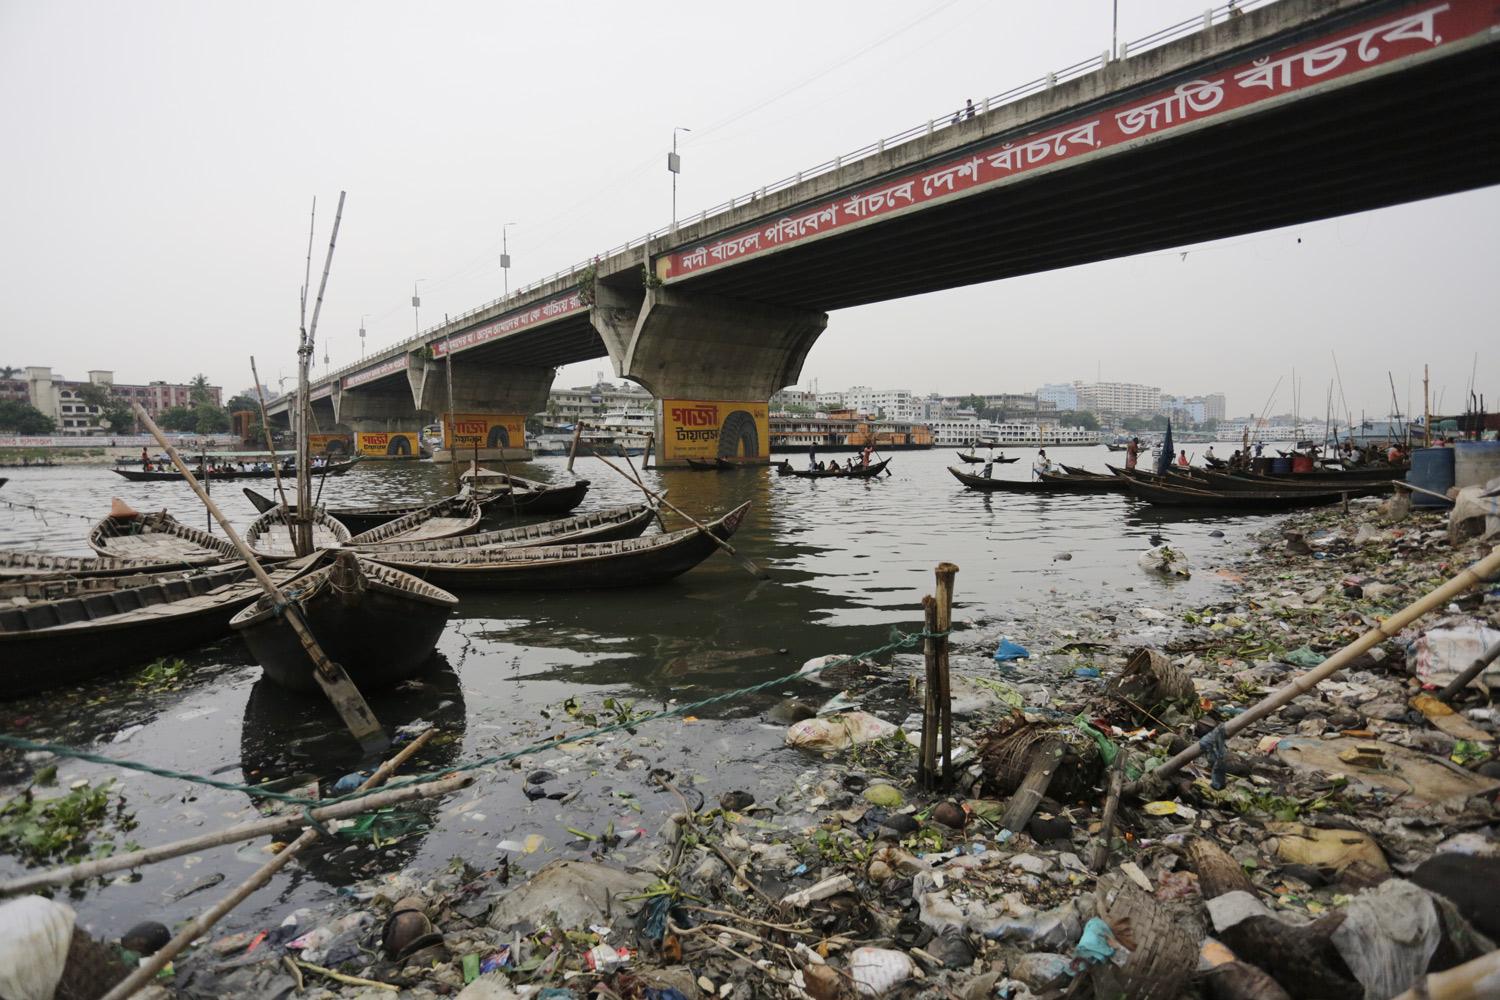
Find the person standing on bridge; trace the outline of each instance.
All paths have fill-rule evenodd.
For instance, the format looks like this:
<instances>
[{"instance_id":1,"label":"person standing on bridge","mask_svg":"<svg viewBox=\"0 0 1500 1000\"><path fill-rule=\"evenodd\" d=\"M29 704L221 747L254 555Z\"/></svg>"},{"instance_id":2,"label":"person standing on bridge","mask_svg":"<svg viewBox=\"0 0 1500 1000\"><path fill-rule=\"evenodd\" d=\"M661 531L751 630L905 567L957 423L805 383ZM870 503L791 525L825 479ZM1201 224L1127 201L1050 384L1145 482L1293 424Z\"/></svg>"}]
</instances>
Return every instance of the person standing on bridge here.
<instances>
[{"instance_id":1,"label":"person standing on bridge","mask_svg":"<svg viewBox=\"0 0 1500 1000\"><path fill-rule=\"evenodd\" d=\"M965 116L965 120L972 120L975 116L976 109L971 99L966 99Z\"/></svg>"}]
</instances>

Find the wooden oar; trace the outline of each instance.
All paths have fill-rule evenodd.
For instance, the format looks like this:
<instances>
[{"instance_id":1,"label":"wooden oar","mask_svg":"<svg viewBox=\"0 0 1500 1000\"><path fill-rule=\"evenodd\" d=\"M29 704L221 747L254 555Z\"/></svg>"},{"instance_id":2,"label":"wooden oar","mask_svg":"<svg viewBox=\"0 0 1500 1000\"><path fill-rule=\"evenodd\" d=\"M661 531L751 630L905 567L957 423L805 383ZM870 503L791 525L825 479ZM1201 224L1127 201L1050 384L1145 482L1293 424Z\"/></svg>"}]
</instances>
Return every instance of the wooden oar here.
<instances>
[{"instance_id":1,"label":"wooden oar","mask_svg":"<svg viewBox=\"0 0 1500 1000\"><path fill-rule=\"evenodd\" d=\"M632 477L636 485L645 492L646 488L640 475L636 470L627 451L624 455ZM663 518L660 511L660 506L658 505L653 508L659 527L663 534L667 533L667 529ZM666 491L663 491L663 497Z\"/></svg>"},{"instance_id":2,"label":"wooden oar","mask_svg":"<svg viewBox=\"0 0 1500 1000\"><path fill-rule=\"evenodd\" d=\"M250 361L258 398L263 430L271 460L277 491L281 498L281 502L284 509L288 507L280 472L279 460L275 449L257 369L255 359L251 356Z\"/></svg>"},{"instance_id":3,"label":"wooden oar","mask_svg":"<svg viewBox=\"0 0 1500 1000\"><path fill-rule=\"evenodd\" d=\"M142 406L137 402L132 404L137 417L165 450L175 465L239 551L260 584L275 601L315 666L314 677L356 740L369 752L386 747L389 743L378 720L344 670L325 655L303 620L299 606L290 602L266 573L253 552L197 481L178 453Z\"/></svg>"},{"instance_id":4,"label":"wooden oar","mask_svg":"<svg viewBox=\"0 0 1500 1000\"><path fill-rule=\"evenodd\" d=\"M144 987L178 954L252 893L261 887L277 872L317 839L320 833L315 829L308 829L220 902L187 924L162 949L143 961L128 977L117 983L102 1000L125 1000ZM358 791L366 791L382 783L420 748L436 730L428 729L385 763L359 787Z\"/></svg>"},{"instance_id":5,"label":"wooden oar","mask_svg":"<svg viewBox=\"0 0 1500 1000\"><path fill-rule=\"evenodd\" d=\"M638 481L633 479L622 469L603 456L596 453L594 457L638 487L648 497L682 517L742 565L746 570L759 579L770 579L770 575L749 559L741 554L727 542L714 534L701 523L666 500L664 496L653 491Z\"/></svg>"}]
</instances>

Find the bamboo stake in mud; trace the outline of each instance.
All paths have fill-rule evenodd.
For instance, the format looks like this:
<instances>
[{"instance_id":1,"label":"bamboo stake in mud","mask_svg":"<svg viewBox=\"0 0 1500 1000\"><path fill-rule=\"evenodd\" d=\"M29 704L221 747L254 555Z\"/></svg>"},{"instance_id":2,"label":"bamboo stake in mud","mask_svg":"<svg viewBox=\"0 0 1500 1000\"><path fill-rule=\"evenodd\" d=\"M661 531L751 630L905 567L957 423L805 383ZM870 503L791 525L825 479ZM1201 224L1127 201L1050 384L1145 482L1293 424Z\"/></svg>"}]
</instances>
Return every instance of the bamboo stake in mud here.
<instances>
[{"instance_id":1,"label":"bamboo stake in mud","mask_svg":"<svg viewBox=\"0 0 1500 1000\"><path fill-rule=\"evenodd\" d=\"M951 629L954 580L959 568L952 563L942 562L936 568L936 612L935 631L940 634L934 638L937 660L937 677L938 681L937 704L940 716L942 737L942 780L945 785L953 780L952 749L953 735L948 633Z\"/></svg>"},{"instance_id":2,"label":"bamboo stake in mud","mask_svg":"<svg viewBox=\"0 0 1500 1000\"><path fill-rule=\"evenodd\" d=\"M575 428L571 442L569 456L567 466L567 471L572 473L574 469L574 462L577 454L584 422L580 419L575 422Z\"/></svg>"},{"instance_id":3,"label":"bamboo stake in mud","mask_svg":"<svg viewBox=\"0 0 1500 1000\"><path fill-rule=\"evenodd\" d=\"M1115 824L1124 781L1124 751L1118 751L1110 769L1107 792L1101 819L1100 838L1091 861L1091 869L1096 873L1102 872L1107 865L1112 848L1113 829Z\"/></svg>"},{"instance_id":4,"label":"bamboo stake in mud","mask_svg":"<svg viewBox=\"0 0 1500 1000\"><path fill-rule=\"evenodd\" d=\"M300 829L309 826L308 818L300 812L241 823L218 831L131 852L78 863L20 877L0 884L0 898L52 885L61 885L158 862L214 847ZM475 781L474 774L460 774L447 779L380 792L363 798L311 810L312 817L320 822L344 818L417 799L438 796L462 789Z\"/></svg>"},{"instance_id":5,"label":"bamboo stake in mud","mask_svg":"<svg viewBox=\"0 0 1500 1000\"><path fill-rule=\"evenodd\" d=\"M936 632L937 617L936 600L930 595L925 595L922 600L924 615L924 631L929 633L924 639L924 665L925 669L921 735L919 751L919 780L923 789L930 790L936 788L937 780L936 751L939 716L937 704L939 686L937 662L936 639L931 633Z\"/></svg>"},{"instance_id":6,"label":"bamboo stake in mud","mask_svg":"<svg viewBox=\"0 0 1500 1000\"><path fill-rule=\"evenodd\" d=\"M646 446L643 454L642 471L649 469L654 456L655 432L653 431L648 432Z\"/></svg>"},{"instance_id":7,"label":"bamboo stake in mud","mask_svg":"<svg viewBox=\"0 0 1500 1000\"><path fill-rule=\"evenodd\" d=\"M275 449L272 431L270 427L263 394L254 357L250 356L250 361L258 399L263 431L271 461L277 492L280 497L283 508L289 508L280 472L279 459Z\"/></svg>"},{"instance_id":8,"label":"bamboo stake in mud","mask_svg":"<svg viewBox=\"0 0 1500 1000\"><path fill-rule=\"evenodd\" d=\"M254 554L219 508L204 491L178 453L142 406L137 402L132 404L138 418L165 450L182 475L224 530L226 535L239 551L260 584L282 609L282 614L315 665L314 678L327 696L355 739L368 749L389 745L380 724L358 690L342 668L325 655L303 620L299 608L286 600L285 596L267 574Z\"/></svg>"},{"instance_id":9,"label":"bamboo stake in mud","mask_svg":"<svg viewBox=\"0 0 1500 1000\"><path fill-rule=\"evenodd\" d=\"M1380 643L1397 635L1414 621L1500 572L1500 547L1496 547L1489 555L1457 574L1445 583L1386 619L1377 627L1370 630L1338 651L1317 667L1297 677L1221 727L1226 739L1279 710L1297 697L1311 690L1362 654ZM1169 777L1202 754L1199 743L1193 743L1148 774L1153 778ZM1140 789L1142 782L1138 781L1127 786L1126 791L1134 796Z\"/></svg>"},{"instance_id":10,"label":"bamboo stake in mud","mask_svg":"<svg viewBox=\"0 0 1500 1000\"><path fill-rule=\"evenodd\" d=\"M187 924L160 950L146 960L125 979L115 985L101 1000L125 1000L151 982L159 971L178 954L251 894L262 886L277 872L319 837L317 829L308 829L221 901ZM385 763L360 786L358 791L367 791L382 783L423 745L435 730L428 729Z\"/></svg>"},{"instance_id":11,"label":"bamboo stake in mud","mask_svg":"<svg viewBox=\"0 0 1500 1000\"><path fill-rule=\"evenodd\" d=\"M666 500L664 496L653 491L636 480L631 480L629 475L622 469L601 455L595 454L598 459L611 469L636 485L648 497L682 517L737 561L750 573L760 579L770 579L769 574L739 552L725 540L721 539L700 522Z\"/></svg>"}]
</instances>

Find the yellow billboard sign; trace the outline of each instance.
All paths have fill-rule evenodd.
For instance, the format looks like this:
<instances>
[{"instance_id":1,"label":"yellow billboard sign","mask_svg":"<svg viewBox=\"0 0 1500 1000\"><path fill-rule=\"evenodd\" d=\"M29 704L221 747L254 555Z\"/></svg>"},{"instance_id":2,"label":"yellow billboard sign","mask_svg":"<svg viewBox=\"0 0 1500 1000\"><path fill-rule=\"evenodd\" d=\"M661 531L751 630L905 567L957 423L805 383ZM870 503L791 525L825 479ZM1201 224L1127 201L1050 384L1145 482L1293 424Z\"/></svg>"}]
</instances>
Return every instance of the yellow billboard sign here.
<instances>
[{"instance_id":1,"label":"yellow billboard sign","mask_svg":"<svg viewBox=\"0 0 1500 1000\"><path fill-rule=\"evenodd\" d=\"M347 457L350 453L352 445L350 434L326 433L310 433L308 437L310 453L315 455Z\"/></svg>"},{"instance_id":2,"label":"yellow billboard sign","mask_svg":"<svg viewBox=\"0 0 1500 1000\"><path fill-rule=\"evenodd\" d=\"M472 449L525 448L525 416L520 414L502 414L442 413L443 448L456 448L460 453Z\"/></svg>"},{"instance_id":3,"label":"yellow billboard sign","mask_svg":"<svg viewBox=\"0 0 1500 1000\"><path fill-rule=\"evenodd\" d=\"M708 459L716 458L760 460L768 459L770 452L769 407L767 402L682 400L662 400L663 455L665 460L695 458Z\"/></svg>"},{"instance_id":4,"label":"yellow billboard sign","mask_svg":"<svg viewBox=\"0 0 1500 1000\"><path fill-rule=\"evenodd\" d=\"M357 453L368 458L402 459L420 457L420 447L418 434L414 432L356 432L355 439Z\"/></svg>"}]
</instances>

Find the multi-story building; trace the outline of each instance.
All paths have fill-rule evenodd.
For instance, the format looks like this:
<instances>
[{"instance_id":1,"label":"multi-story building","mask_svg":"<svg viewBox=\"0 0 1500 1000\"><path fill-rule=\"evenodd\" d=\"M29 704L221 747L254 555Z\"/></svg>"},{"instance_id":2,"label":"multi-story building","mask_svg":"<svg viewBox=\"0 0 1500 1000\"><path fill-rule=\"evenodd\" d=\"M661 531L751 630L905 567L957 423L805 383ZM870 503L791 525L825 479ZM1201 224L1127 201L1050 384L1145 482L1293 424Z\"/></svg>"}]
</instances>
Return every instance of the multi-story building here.
<instances>
[{"instance_id":1,"label":"multi-story building","mask_svg":"<svg viewBox=\"0 0 1500 1000\"><path fill-rule=\"evenodd\" d=\"M1036 394L1009 393L992 393L986 394L977 393L969 395L942 397L943 403L955 409L968 406L970 402L976 398L983 403L983 409L987 411L999 411L1005 414L1032 415L1038 412L1049 413L1056 412L1059 408L1055 402L1048 400L1040 400Z\"/></svg>"},{"instance_id":2,"label":"multi-story building","mask_svg":"<svg viewBox=\"0 0 1500 1000\"><path fill-rule=\"evenodd\" d=\"M1051 403L1056 410L1063 411L1071 411L1079 409L1080 404L1079 395L1080 382L1066 383L1047 384L1038 388L1035 393L1036 398L1046 403Z\"/></svg>"},{"instance_id":3,"label":"multi-story building","mask_svg":"<svg viewBox=\"0 0 1500 1000\"><path fill-rule=\"evenodd\" d=\"M922 403L909 389L874 389L864 386L855 386L843 393L843 406L860 415L880 417L885 420L908 422L920 420L924 411Z\"/></svg>"},{"instance_id":4,"label":"multi-story building","mask_svg":"<svg viewBox=\"0 0 1500 1000\"><path fill-rule=\"evenodd\" d=\"M549 420L567 423L613 411L651 410L653 400L651 394L642 387L629 383L617 385L602 380L592 386L554 389L549 393L546 411L542 416Z\"/></svg>"},{"instance_id":5,"label":"multi-story building","mask_svg":"<svg viewBox=\"0 0 1500 1000\"><path fill-rule=\"evenodd\" d=\"M58 434L81 435L103 431L97 424L103 407L87 402L85 388L91 385L103 388L116 400L124 404L138 402L154 419L170 408L193 406L194 385L155 381L142 385L115 383L112 371L98 370L90 371L86 382L71 381L55 376L49 366L33 366L26 369L26 397L31 406L55 420ZM222 406L222 387L206 386L207 402L216 407ZM110 428L120 434L132 429Z\"/></svg>"},{"instance_id":6,"label":"multi-story building","mask_svg":"<svg viewBox=\"0 0 1500 1000\"><path fill-rule=\"evenodd\" d=\"M773 414L778 414L804 411L815 412L818 408L817 394L811 391L794 389L783 389L773 394L769 402L770 410Z\"/></svg>"},{"instance_id":7,"label":"multi-story building","mask_svg":"<svg viewBox=\"0 0 1500 1000\"><path fill-rule=\"evenodd\" d=\"M1201 397L1204 409L1204 419L1224 420L1227 415L1227 405L1226 396L1222 393L1212 393Z\"/></svg>"},{"instance_id":8,"label":"multi-story building","mask_svg":"<svg viewBox=\"0 0 1500 1000\"><path fill-rule=\"evenodd\" d=\"M1213 394L1202 396L1179 396L1162 394L1159 412L1175 419L1201 423L1211 419L1221 421L1225 418L1226 400L1224 394Z\"/></svg>"},{"instance_id":9,"label":"multi-story building","mask_svg":"<svg viewBox=\"0 0 1500 1000\"><path fill-rule=\"evenodd\" d=\"M1110 413L1122 416L1157 413L1161 404L1161 393L1159 388L1140 384L1120 382L1077 383L1078 408L1098 413Z\"/></svg>"}]
</instances>

